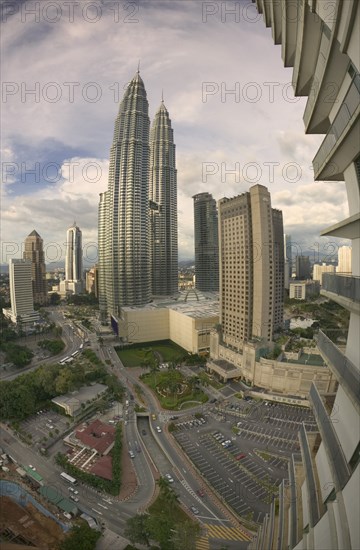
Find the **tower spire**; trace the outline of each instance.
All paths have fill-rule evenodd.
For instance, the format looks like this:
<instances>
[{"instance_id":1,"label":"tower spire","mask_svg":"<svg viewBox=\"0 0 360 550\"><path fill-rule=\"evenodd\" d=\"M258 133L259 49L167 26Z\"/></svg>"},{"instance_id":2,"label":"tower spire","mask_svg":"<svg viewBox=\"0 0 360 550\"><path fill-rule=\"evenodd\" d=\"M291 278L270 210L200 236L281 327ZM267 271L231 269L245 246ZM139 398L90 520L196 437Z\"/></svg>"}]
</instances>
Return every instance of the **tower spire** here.
<instances>
[{"instance_id":1,"label":"tower spire","mask_svg":"<svg viewBox=\"0 0 360 550\"><path fill-rule=\"evenodd\" d=\"M164 95L163 90L162 88L161 101L163 104L164 102Z\"/></svg>"},{"instance_id":2,"label":"tower spire","mask_svg":"<svg viewBox=\"0 0 360 550\"><path fill-rule=\"evenodd\" d=\"M141 73L140 72L140 60L139 58L137 70L137 74Z\"/></svg>"}]
</instances>

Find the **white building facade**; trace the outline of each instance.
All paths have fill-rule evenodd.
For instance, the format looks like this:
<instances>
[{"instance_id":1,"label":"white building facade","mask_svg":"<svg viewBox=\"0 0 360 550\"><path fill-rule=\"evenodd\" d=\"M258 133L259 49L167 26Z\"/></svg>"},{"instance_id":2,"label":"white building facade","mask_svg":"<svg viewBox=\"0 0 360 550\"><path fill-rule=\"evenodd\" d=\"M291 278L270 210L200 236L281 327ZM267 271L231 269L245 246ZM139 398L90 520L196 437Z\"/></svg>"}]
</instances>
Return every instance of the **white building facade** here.
<instances>
[{"instance_id":1,"label":"white building facade","mask_svg":"<svg viewBox=\"0 0 360 550\"><path fill-rule=\"evenodd\" d=\"M360 549L360 501L359 497L360 475L359 451L360 417L360 387L359 383L360 355L359 339L360 329L360 106L359 98L360 82L360 3L356 0L334 0L327 2L312 0L283 1L269 0L257 0L256 5L271 33L275 44L280 44L284 66L293 68L293 87L296 96L308 96L304 117L305 133L326 134L313 160L314 178L321 181L333 180L344 183L348 196L349 216L321 232L321 235L352 239L352 274L329 273L323 274L321 294L335 301L350 311L349 331L345 351L332 342L336 334L328 335L320 330L317 339L318 347L338 382L336 394L323 393L314 383L308 395L317 421L319 433L314 437L303 427L299 433L302 461L297 463L294 454L289 467L289 480L280 485L277 514L275 502L250 547L254 549L301 550ZM330 86L334 93L329 95Z\"/></svg>"},{"instance_id":2,"label":"white building facade","mask_svg":"<svg viewBox=\"0 0 360 550\"><path fill-rule=\"evenodd\" d=\"M25 325L35 322L39 319L39 314L34 311L32 275L32 264L31 260L25 259L10 259L9 264L9 275L10 293L11 309L4 309L3 312L6 317L10 318L13 323Z\"/></svg>"}]
</instances>

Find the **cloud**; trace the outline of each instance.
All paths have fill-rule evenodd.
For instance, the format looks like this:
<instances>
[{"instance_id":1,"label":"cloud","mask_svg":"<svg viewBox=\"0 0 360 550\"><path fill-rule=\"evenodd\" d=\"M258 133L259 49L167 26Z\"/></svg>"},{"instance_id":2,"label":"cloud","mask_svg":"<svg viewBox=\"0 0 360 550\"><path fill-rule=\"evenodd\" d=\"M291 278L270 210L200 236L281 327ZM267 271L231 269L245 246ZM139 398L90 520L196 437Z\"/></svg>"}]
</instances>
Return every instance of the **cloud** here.
<instances>
[{"instance_id":1,"label":"cloud","mask_svg":"<svg viewBox=\"0 0 360 550\"><path fill-rule=\"evenodd\" d=\"M107 188L108 161L115 119L125 86L135 73L139 59L148 96L150 118L158 108L163 90L174 130L177 156L179 220L179 257L193 257L193 214L192 195L204 191L212 192L216 199L245 192L254 183L265 184L273 195L273 204L283 209L286 226L297 232L304 223L311 234L343 217L343 201L333 185L329 186L339 201L337 206L326 191L328 184L313 184L311 161L323 136L304 136L302 117L306 99L293 97L291 90L291 70L283 68L279 48L273 47L270 32L256 16L254 6L245 1L239 4L239 22L229 15L223 20L223 3L216 3L219 11L204 18L203 3L195 1L120 3L95 2L100 8L98 21L90 22L96 10L86 12L83 2L75 6L72 21L63 3L43 0L38 21L32 15L22 21L19 13L9 17L3 28L3 111L1 123L3 146L11 154L8 161L29 166L54 162L59 166L59 177L55 183L42 176L38 182L22 182L19 174L5 185L5 200L2 206L2 228L4 240L21 243L32 229L36 228L45 240L63 242L67 228L75 219L84 232L84 240L97 240L97 194ZM99 181L90 181L90 172L85 178L81 170L87 162L99 163L101 174ZM72 179L65 173L68 160L83 163ZM47 20L55 15L49 4L62 4L61 18L53 24ZM134 13L131 5L139 5Z\"/></svg>"}]
</instances>

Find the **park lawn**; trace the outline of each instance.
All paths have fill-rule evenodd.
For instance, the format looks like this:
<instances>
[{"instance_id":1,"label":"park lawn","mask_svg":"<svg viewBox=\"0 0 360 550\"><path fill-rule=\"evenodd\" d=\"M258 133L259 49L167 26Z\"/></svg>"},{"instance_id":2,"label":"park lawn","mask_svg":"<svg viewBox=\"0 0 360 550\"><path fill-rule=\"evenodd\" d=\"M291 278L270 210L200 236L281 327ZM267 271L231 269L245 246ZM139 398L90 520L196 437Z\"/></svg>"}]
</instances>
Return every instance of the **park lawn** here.
<instances>
[{"instance_id":1,"label":"park lawn","mask_svg":"<svg viewBox=\"0 0 360 550\"><path fill-rule=\"evenodd\" d=\"M116 350L116 352L121 360L125 367L135 367L140 366L144 358L143 351L145 350L139 349L127 349L125 350Z\"/></svg>"},{"instance_id":2,"label":"park lawn","mask_svg":"<svg viewBox=\"0 0 360 550\"><path fill-rule=\"evenodd\" d=\"M115 349L120 359L123 363L125 367L139 367L144 359L145 353L151 350L160 354L164 362L166 362L178 360L188 353L184 349L170 341L166 341L162 342L153 342L145 343L143 347L136 346L121 350Z\"/></svg>"},{"instance_id":3,"label":"park lawn","mask_svg":"<svg viewBox=\"0 0 360 550\"><path fill-rule=\"evenodd\" d=\"M150 345L152 347L153 351L157 351L162 357L165 362L173 361L178 360L188 353L184 349L177 345L172 342L167 343Z\"/></svg>"}]
</instances>

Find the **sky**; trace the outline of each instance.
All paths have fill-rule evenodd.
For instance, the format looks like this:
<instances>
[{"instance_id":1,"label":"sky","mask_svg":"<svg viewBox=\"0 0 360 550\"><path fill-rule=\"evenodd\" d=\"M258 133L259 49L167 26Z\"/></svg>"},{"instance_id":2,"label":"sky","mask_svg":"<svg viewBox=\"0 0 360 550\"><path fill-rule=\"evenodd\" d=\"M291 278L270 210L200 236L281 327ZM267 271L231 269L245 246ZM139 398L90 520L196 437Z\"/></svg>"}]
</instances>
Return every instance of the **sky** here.
<instances>
[{"instance_id":1,"label":"sky","mask_svg":"<svg viewBox=\"0 0 360 550\"><path fill-rule=\"evenodd\" d=\"M283 210L284 231L292 236L293 252L310 250L314 261L324 254L333 260L339 240L318 237L321 230L348 216L345 187L342 182L313 182L312 160L324 136L305 135L302 118L307 98L294 98L291 85L292 69L284 68L281 58L281 47L273 44L272 37L251 1L222 2L140 0L136 1L9 0L1 5L2 114L1 119L1 207L2 263L21 256L24 238L34 229L43 237L47 263L64 261L66 230L75 221L82 231L85 264L94 264L97 258L97 215L99 194L107 189L109 158L115 120L124 89L139 67L147 93L151 121L160 104L162 93L172 121L176 146L178 207L179 259L193 259L193 194L208 191L217 199L239 195L258 183L266 185L271 193L273 207Z\"/></svg>"}]
</instances>

